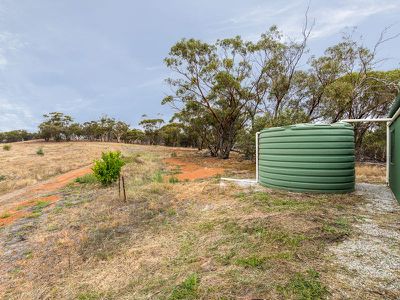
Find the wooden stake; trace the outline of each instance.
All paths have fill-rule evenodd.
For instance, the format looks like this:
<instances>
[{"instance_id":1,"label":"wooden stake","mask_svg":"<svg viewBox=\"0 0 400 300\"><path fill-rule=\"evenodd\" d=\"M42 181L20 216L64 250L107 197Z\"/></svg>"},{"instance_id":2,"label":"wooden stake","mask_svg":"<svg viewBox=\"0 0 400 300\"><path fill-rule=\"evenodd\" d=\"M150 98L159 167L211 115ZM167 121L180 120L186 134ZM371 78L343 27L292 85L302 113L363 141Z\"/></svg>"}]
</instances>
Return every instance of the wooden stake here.
<instances>
[{"instance_id":1,"label":"wooden stake","mask_svg":"<svg viewBox=\"0 0 400 300\"><path fill-rule=\"evenodd\" d=\"M123 190L124 200L126 203L126 193L124 180L124 176L122 176L122 182Z\"/></svg>"},{"instance_id":2,"label":"wooden stake","mask_svg":"<svg viewBox=\"0 0 400 300\"><path fill-rule=\"evenodd\" d=\"M121 175L119 175L118 190L119 188L119 200L121 197Z\"/></svg>"}]
</instances>

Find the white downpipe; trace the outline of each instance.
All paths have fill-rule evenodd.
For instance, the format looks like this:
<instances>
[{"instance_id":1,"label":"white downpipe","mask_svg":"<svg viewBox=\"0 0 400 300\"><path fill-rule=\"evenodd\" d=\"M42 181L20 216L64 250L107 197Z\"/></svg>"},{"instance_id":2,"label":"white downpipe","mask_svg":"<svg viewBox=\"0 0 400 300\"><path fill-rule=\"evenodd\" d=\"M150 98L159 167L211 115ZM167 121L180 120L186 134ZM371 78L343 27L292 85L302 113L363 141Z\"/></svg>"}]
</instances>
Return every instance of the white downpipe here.
<instances>
[{"instance_id":1,"label":"white downpipe","mask_svg":"<svg viewBox=\"0 0 400 300\"><path fill-rule=\"evenodd\" d=\"M391 154L390 151L391 147L390 132L390 123L389 120L386 124L386 162L386 184L389 185L389 172L391 157L390 159Z\"/></svg>"},{"instance_id":2,"label":"white downpipe","mask_svg":"<svg viewBox=\"0 0 400 300\"><path fill-rule=\"evenodd\" d=\"M255 136L256 142L256 181L258 184L259 180L259 132L257 132Z\"/></svg>"}]
</instances>

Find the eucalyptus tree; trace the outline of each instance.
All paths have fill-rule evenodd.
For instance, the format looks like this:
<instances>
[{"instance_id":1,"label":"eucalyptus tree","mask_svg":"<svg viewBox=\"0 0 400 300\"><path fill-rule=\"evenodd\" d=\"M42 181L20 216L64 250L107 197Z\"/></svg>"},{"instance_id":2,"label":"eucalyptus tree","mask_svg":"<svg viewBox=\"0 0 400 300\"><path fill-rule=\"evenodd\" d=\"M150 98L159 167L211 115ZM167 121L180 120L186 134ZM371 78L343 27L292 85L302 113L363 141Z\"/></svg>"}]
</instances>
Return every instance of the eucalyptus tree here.
<instances>
[{"instance_id":1,"label":"eucalyptus tree","mask_svg":"<svg viewBox=\"0 0 400 300\"><path fill-rule=\"evenodd\" d=\"M284 106L284 102L288 97L289 91L301 58L305 52L306 44L310 31L306 24L303 30L303 36L300 42L285 40L276 27L272 27L256 42L245 42L238 36L231 38L220 40L212 44L193 39L179 41L171 49L169 55L165 60L166 65L175 72L176 76L167 80L173 90L173 94L164 98L162 104L168 103L180 111L188 107L196 105L202 108L200 118L206 115L212 120L211 124L213 128L211 135L215 133L216 137L214 143L207 146L212 147L219 157L228 158L237 138L237 134L247 123L252 121L261 108L270 112L276 117ZM191 117L197 118L198 114Z\"/></svg>"},{"instance_id":2,"label":"eucalyptus tree","mask_svg":"<svg viewBox=\"0 0 400 300\"><path fill-rule=\"evenodd\" d=\"M164 120L159 118L155 118L157 119L144 119L139 122L139 125L143 127L145 135L149 143L149 144L154 145L159 143L159 130L161 126L164 122Z\"/></svg>"},{"instance_id":3,"label":"eucalyptus tree","mask_svg":"<svg viewBox=\"0 0 400 300\"><path fill-rule=\"evenodd\" d=\"M129 129L129 125L126 123L122 121L117 121L114 125L112 129L113 134L116 138L118 143L120 143L123 137L128 133Z\"/></svg>"},{"instance_id":4,"label":"eucalyptus tree","mask_svg":"<svg viewBox=\"0 0 400 300\"><path fill-rule=\"evenodd\" d=\"M45 119L39 126L39 135L47 141L51 139L57 141L61 141L63 138L66 139L68 138L68 129L69 125L73 122L73 118L60 112L50 112L52 113L42 115Z\"/></svg>"}]
</instances>

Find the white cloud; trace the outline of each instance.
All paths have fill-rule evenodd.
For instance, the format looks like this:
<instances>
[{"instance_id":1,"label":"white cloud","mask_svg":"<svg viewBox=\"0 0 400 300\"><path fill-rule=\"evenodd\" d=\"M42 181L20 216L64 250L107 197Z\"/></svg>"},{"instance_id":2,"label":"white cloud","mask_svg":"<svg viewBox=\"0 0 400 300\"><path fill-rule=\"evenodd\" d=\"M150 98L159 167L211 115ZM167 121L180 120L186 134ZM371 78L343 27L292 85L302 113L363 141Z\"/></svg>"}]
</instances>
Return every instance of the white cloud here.
<instances>
[{"instance_id":1,"label":"white cloud","mask_svg":"<svg viewBox=\"0 0 400 300\"><path fill-rule=\"evenodd\" d=\"M35 118L34 118L30 110L27 106L15 103L4 98L0 98L0 131L8 131L16 129L22 129L35 130L36 128L31 126L39 121Z\"/></svg>"},{"instance_id":2,"label":"white cloud","mask_svg":"<svg viewBox=\"0 0 400 300\"><path fill-rule=\"evenodd\" d=\"M309 10L308 14L309 24L315 19L315 25L312 32L311 38L316 39L333 35L338 33L348 27L353 27L373 16L395 11L400 11L400 6L397 0L365 0L331 1L328 3L325 1L316 1L294 0L282 5L282 2L268 3L255 9L243 12L239 15L220 22L218 31L241 31L242 36L246 39L253 40L259 37L260 33L264 31L272 25L276 25L288 36L295 37L300 35L305 19L306 8L309 4Z\"/></svg>"},{"instance_id":3,"label":"white cloud","mask_svg":"<svg viewBox=\"0 0 400 300\"><path fill-rule=\"evenodd\" d=\"M378 14L399 9L399 5L397 5L392 1L385 2L383 1L378 2L374 1L349 1L350 6L325 9L326 10L320 9L314 13L316 20L316 25L312 34L312 38L318 38L328 36L340 32L343 28L356 26L360 23L368 18Z\"/></svg>"}]
</instances>

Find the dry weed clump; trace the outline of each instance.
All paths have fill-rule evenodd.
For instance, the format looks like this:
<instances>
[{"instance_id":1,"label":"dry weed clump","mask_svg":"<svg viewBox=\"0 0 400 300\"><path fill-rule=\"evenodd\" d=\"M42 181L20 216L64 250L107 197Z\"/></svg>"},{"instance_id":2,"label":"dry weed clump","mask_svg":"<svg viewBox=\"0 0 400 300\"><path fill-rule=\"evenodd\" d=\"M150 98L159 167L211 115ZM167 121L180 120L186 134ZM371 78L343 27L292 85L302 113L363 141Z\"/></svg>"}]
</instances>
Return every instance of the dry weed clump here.
<instances>
[{"instance_id":1,"label":"dry weed clump","mask_svg":"<svg viewBox=\"0 0 400 300\"><path fill-rule=\"evenodd\" d=\"M386 166L383 164L374 164L358 163L356 166L356 181L358 182L371 183L380 183L384 184L386 181Z\"/></svg>"}]
</instances>

